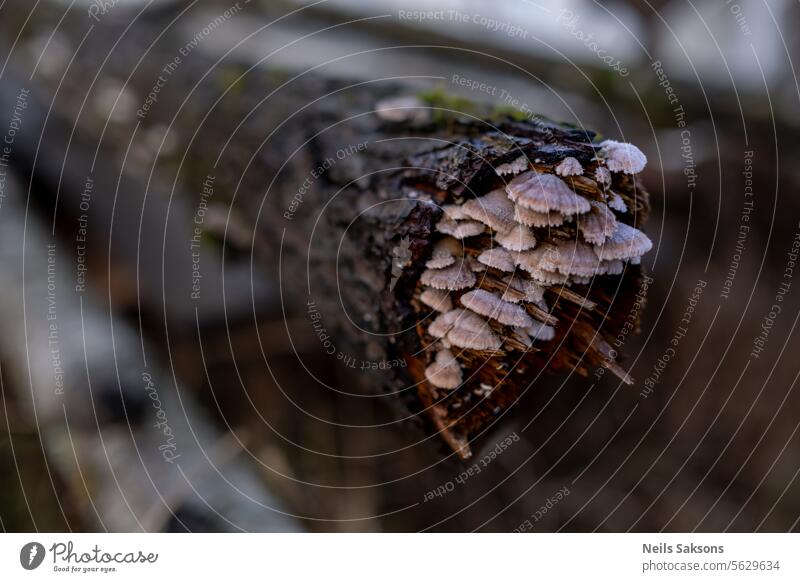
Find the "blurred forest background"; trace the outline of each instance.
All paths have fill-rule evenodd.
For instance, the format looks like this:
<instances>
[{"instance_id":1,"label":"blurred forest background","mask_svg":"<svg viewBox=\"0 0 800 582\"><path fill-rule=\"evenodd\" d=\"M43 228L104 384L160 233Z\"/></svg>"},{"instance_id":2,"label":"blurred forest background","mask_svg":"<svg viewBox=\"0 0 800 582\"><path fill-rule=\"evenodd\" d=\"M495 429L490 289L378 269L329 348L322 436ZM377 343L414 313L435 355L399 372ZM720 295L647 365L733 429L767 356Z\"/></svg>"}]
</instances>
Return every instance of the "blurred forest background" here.
<instances>
[{"instance_id":1,"label":"blurred forest background","mask_svg":"<svg viewBox=\"0 0 800 582\"><path fill-rule=\"evenodd\" d=\"M326 355L303 313L284 317L277 281L264 280L248 234L237 230L237 214L211 207L207 223L218 257L204 265L204 283L211 291L198 310L158 284L139 289L125 274L95 271L87 282L94 295L73 300L76 317L60 314L61 342L80 342L92 315L103 332L86 350L109 354L108 323L133 330L113 351L138 350L140 329L152 366L160 365L176 390L171 404L161 395L179 438L196 442L199 460L194 474L125 475L132 466L174 467L148 461L130 447L129 421L151 401L118 403L114 395L121 365L110 356L98 365L109 383L93 382L93 404L81 426L69 432L60 411L32 414L37 382L53 383L49 351L38 361L33 341L47 346L46 333L29 335L21 314L46 310L47 280L19 289L20 277L46 276L47 253L33 238L67 240L63 271L73 271L75 222L62 226L52 212L54 192L30 177L20 153L11 155L0 216L4 244L0 294L2 397L0 401L0 525L5 531L267 529L325 531L658 531L797 531L800 517L800 397L795 389L800 366L796 336L800 283L792 282L793 244L800 231L800 165L800 91L794 66L800 55L794 24L800 21L800 4L788 0L508 1L330 0L315 3L253 0L199 40L197 53L219 63L213 82L231 84L252 64L284 80L311 67L321 76L358 82L396 77L435 106L460 107L469 99L582 125L641 148L650 160L643 176L654 206L646 229L656 248L643 260L653 279L640 335L630 335L621 350L635 385L623 386L609 377L548 377L533 385L503 424L476 451L475 464L509 436L520 438L474 475L456 480L473 464L455 461L393 418L382 400L349 394L347 373ZM76 42L57 28L70 3L0 2L0 75L22 78L32 94L53 92L70 63ZM76 99L83 113L76 134L108 134L103 146L139 180L174 188L169 170L150 171L170 145L162 127L134 141L122 133L144 96L126 114L116 85L108 98ZM162 0L145 13L188 42L235 3L213 0L192 3ZM100 20L133 18L144 2L71 4L87 21L94 5ZM169 272L171 263L158 239L138 248L138 234L117 262L154 252L151 263ZM12 86L0 112L0 132L5 132L20 91ZM185 418L192 409L206 420L195 435ZM71 104L47 113L71 121ZM197 206L197 193L181 193L189 210ZM61 160L46 157L36 164L52 164L58 177ZM169 316L147 305L170 305ZM140 393L147 377L132 378ZM443 11L423 19L414 11Z\"/></svg>"}]
</instances>

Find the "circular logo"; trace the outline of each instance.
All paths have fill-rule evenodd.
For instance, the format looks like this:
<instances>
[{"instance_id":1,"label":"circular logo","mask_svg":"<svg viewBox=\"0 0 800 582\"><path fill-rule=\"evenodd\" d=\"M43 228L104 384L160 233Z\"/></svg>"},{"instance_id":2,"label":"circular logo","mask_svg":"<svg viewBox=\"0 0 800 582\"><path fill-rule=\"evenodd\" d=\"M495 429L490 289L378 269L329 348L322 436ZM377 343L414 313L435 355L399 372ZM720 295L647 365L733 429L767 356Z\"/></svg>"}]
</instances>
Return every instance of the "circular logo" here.
<instances>
[{"instance_id":1,"label":"circular logo","mask_svg":"<svg viewBox=\"0 0 800 582\"><path fill-rule=\"evenodd\" d=\"M20 562L23 568L27 570L32 570L40 566L44 559L46 551L43 545L37 542L29 542L23 546L20 552Z\"/></svg>"}]
</instances>

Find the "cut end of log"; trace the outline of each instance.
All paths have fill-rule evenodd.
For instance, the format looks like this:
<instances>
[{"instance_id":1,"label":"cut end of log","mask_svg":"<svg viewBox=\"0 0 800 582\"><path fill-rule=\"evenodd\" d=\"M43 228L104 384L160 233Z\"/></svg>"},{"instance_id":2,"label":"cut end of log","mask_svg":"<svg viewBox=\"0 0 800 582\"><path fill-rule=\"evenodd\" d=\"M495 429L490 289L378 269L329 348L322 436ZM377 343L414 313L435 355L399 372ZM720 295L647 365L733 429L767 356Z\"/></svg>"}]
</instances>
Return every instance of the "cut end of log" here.
<instances>
[{"instance_id":1,"label":"cut end of log","mask_svg":"<svg viewBox=\"0 0 800 582\"><path fill-rule=\"evenodd\" d=\"M443 441L461 458L470 457L470 442L491 427L544 372L575 372L585 377L606 369L627 384L633 383L612 346L623 328L636 327L647 287L640 259L653 245L638 226L646 217L649 197L630 170L641 169L640 159L625 165L604 154L609 142L595 143L592 136L562 129L550 132L556 143L544 143L533 125L514 123L503 136L486 136L457 143L448 156L444 151L420 155L413 165L425 168L440 164L439 172L408 171L404 182L418 191L425 191L441 210L434 219L429 246L412 299L423 362L414 375L422 405ZM439 381L442 350L448 351L448 382ZM438 308L429 301L434 290L447 309ZM565 165L586 170L583 175L564 171ZM532 213L548 220L531 220Z\"/></svg>"}]
</instances>

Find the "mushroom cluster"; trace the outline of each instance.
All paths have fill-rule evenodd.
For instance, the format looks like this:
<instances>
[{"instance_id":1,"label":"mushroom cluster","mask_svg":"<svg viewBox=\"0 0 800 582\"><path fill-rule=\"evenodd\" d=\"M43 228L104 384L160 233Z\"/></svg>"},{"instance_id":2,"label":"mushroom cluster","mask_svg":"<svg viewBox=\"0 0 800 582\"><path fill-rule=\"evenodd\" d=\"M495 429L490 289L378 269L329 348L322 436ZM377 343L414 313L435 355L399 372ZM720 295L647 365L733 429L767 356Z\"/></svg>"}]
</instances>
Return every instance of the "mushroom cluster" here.
<instances>
[{"instance_id":1,"label":"mushroom cluster","mask_svg":"<svg viewBox=\"0 0 800 582\"><path fill-rule=\"evenodd\" d=\"M549 310L545 296L551 294L590 309L592 304L586 293L574 290L575 286L591 285L596 276L622 276L628 263L636 265L653 246L648 236L630 224L636 218L623 197L613 189L616 182L641 171L647 162L643 153L631 144L605 141L595 147L596 156L585 168L576 157L565 157L550 166L523 156L494 168L498 182L485 194L443 205L443 214L435 226L439 236L420 279L418 300L431 311L425 331L427 344L432 347L430 363L424 375L430 384L439 389L454 390L465 382L465 362L474 362L476 353L485 356L537 349L536 343L559 341L558 315Z\"/></svg>"}]
</instances>

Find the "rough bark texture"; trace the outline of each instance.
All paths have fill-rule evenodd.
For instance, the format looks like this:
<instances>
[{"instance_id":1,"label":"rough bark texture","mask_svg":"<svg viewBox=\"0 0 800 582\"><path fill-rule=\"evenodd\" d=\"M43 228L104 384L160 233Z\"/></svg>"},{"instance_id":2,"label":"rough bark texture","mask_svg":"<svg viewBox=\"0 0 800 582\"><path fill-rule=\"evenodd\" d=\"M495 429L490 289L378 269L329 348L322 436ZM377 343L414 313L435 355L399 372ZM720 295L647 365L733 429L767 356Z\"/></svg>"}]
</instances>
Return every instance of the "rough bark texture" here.
<instances>
[{"instance_id":1,"label":"rough bark texture","mask_svg":"<svg viewBox=\"0 0 800 582\"><path fill-rule=\"evenodd\" d=\"M603 365L624 376L608 354L608 344L620 331L632 309L641 283L640 267L629 266L622 278L598 277L581 295L597 306L591 311L551 290L548 299L566 337L512 359L505 353L467 355L491 362L474 382L497 382L511 366L514 371L490 397L472 399L472 384L460 388L462 397L445 402L425 380L423 371L430 359L419 323L428 313L414 299L442 204L487 191L499 183L493 167L523 155L544 171L568 155L577 158L587 169L593 168L596 146L593 133L536 118L518 119L474 108L476 116L453 113L445 96L427 100L434 110L393 122L373 112L383 99L412 95L417 89L391 82L351 84L307 74L296 77L264 66L250 70L238 63L213 59L196 51L176 62L186 41L143 18L134 25L104 21L89 33L64 79L37 74L34 80L35 97L64 119L76 120L79 133L102 137L98 147L116 154L117 171L127 154L125 171L146 172L154 167L157 180L189 195L189 205L210 204L228 221L223 236L227 245L245 247L249 244L281 286L282 302L287 309L316 313L342 354L355 354L364 361L408 363L359 378L365 390L396 395L416 417L421 417L462 457L469 456L469 441L491 427L542 370L591 373ZM613 187L636 211L630 216L639 224L647 211L647 195L634 179L616 174ZM78 47L91 23L82 11L68 15L60 29L71 47ZM407 244L412 256L393 285L393 263L398 245ZM51 23L39 18L40 32L26 27L21 42L31 42L62 15L54 12ZM572 186L590 196L592 189L577 180ZM248 236L235 239L231 224ZM8 30L18 30L19 22L7 22ZM32 63L15 63L21 70Z\"/></svg>"}]
</instances>

